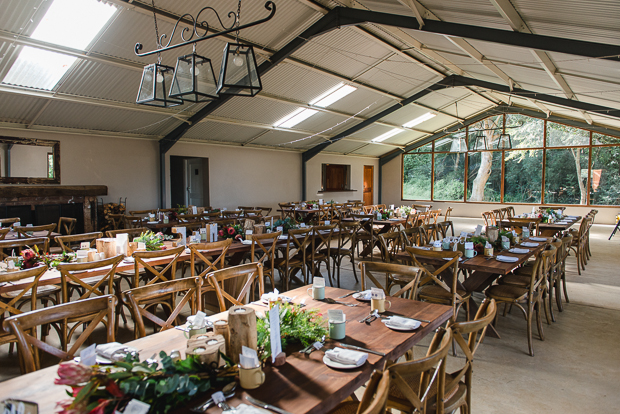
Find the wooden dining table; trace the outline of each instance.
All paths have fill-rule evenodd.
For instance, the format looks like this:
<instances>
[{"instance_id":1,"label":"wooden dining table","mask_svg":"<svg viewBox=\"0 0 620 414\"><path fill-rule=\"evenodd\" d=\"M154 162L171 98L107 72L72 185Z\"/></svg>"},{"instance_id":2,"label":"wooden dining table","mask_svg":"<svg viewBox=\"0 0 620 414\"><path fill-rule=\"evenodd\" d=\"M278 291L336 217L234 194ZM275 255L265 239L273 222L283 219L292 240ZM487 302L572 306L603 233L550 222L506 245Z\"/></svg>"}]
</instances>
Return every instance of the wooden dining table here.
<instances>
[{"instance_id":1,"label":"wooden dining table","mask_svg":"<svg viewBox=\"0 0 620 414\"><path fill-rule=\"evenodd\" d=\"M325 316L329 309L341 309L346 315L346 338L338 341L327 339L325 347L308 355L298 352L300 345L292 345L286 349L286 364L276 367L267 362L265 369L265 383L254 390L238 390L234 396L226 402L233 408L242 403L249 404L244 397L248 395L267 403L272 404L293 414L321 414L329 412L343 400L367 382L374 369L383 369L387 361L394 361L449 319L452 314L452 308L447 306L398 298L390 298L393 307L384 315L396 315L427 320L418 329L411 331L397 331L389 329L379 319L369 324L357 322L370 313L369 302L360 302L350 297L338 300L359 305L354 307L317 301L307 296L307 286L284 293L297 303L306 298L307 308L316 308ZM56 402L67 398L65 391L68 387L53 384L58 366L53 366L3 382L0 388L0 401L8 398L30 401L39 404L39 413L50 413L54 411ZM336 347L340 343L359 346L386 354L382 356L370 353L367 362L360 367L348 370L339 370L328 367L323 361L325 350ZM175 328L126 343L140 350L141 360L161 351L185 350L187 341L182 331ZM173 413L188 413L190 408L207 400L213 391L209 391L196 397L186 405L175 408ZM325 297L335 298L351 292L343 289L325 287ZM227 318L227 312L208 317L213 321ZM267 307L249 304L260 315ZM222 413L218 407L212 407L206 413L213 414Z\"/></svg>"},{"instance_id":2,"label":"wooden dining table","mask_svg":"<svg viewBox=\"0 0 620 414\"><path fill-rule=\"evenodd\" d=\"M546 237L553 237L557 234L568 229L581 220L583 218L580 216L573 216L569 219L567 216L565 220L559 220L561 221L565 221L565 223L557 223L559 222L551 223L543 223L539 224L539 236Z\"/></svg>"}]
</instances>

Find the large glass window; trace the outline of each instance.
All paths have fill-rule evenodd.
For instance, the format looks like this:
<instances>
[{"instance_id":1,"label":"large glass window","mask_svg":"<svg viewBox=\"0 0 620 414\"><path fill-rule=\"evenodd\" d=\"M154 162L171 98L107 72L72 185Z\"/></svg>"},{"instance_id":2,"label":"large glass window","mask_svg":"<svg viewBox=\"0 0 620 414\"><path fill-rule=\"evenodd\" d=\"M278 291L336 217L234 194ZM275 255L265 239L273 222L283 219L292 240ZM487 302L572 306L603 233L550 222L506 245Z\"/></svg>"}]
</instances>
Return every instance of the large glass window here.
<instances>
[{"instance_id":1,"label":"large glass window","mask_svg":"<svg viewBox=\"0 0 620 414\"><path fill-rule=\"evenodd\" d=\"M620 206L620 138L527 116L519 114L504 114L489 117L423 145L403 155L403 199L413 200L464 201L497 203L599 205ZM501 134L510 134L511 147L498 148Z\"/></svg>"},{"instance_id":2,"label":"large glass window","mask_svg":"<svg viewBox=\"0 0 620 414\"><path fill-rule=\"evenodd\" d=\"M403 196L405 199L418 200L431 200L431 189L432 153L420 153L418 154L405 154L403 160L403 170L404 174L403 189Z\"/></svg>"},{"instance_id":3,"label":"large glass window","mask_svg":"<svg viewBox=\"0 0 620 414\"><path fill-rule=\"evenodd\" d=\"M590 186L590 204L599 205L620 205L620 146L611 146L609 147L596 147L592 149L592 160Z\"/></svg>"},{"instance_id":4,"label":"large glass window","mask_svg":"<svg viewBox=\"0 0 620 414\"><path fill-rule=\"evenodd\" d=\"M480 152L473 152L468 154L468 201L476 201L501 202L501 174L502 152L498 151L482 151Z\"/></svg>"},{"instance_id":5,"label":"large glass window","mask_svg":"<svg viewBox=\"0 0 620 414\"><path fill-rule=\"evenodd\" d=\"M569 148L565 149L550 149L546 151L545 186L545 202L548 204L586 204L587 198L586 190L588 166L588 152L587 148Z\"/></svg>"},{"instance_id":6,"label":"large glass window","mask_svg":"<svg viewBox=\"0 0 620 414\"><path fill-rule=\"evenodd\" d=\"M539 204L541 201L541 191L543 163L543 150L515 150L513 151L506 151L504 160L505 164L504 171L504 203L534 203Z\"/></svg>"},{"instance_id":7,"label":"large glass window","mask_svg":"<svg viewBox=\"0 0 620 414\"><path fill-rule=\"evenodd\" d=\"M462 201L464 197L464 182L465 160L465 153L451 152L446 153L436 153L434 166L435 170L434 175L434 192L433 197L435 200L456 201Z\"/></svg>"}]
</instances>

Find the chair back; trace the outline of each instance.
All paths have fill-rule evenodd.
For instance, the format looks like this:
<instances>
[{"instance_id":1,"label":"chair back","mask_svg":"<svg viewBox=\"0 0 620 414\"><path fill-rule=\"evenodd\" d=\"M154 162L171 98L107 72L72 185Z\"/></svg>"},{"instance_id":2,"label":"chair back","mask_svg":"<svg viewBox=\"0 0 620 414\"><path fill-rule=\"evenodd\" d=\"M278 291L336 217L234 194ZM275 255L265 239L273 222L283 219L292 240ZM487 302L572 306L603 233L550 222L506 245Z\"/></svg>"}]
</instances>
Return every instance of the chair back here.
<instances>
[{"instance_id":1,"label":"chair back","mask_svg":"<svg viewBox=\"0 0 620 414\"><path fill-rule=\"evenodd\" d=\"M421 230L425 232L426 234L426 239L428 243L432 240L438 240L440 232L439 227L436 223L431 223L420 226Z\"/></svg>"},{"instance_id":2,"label":"chair back","mask_svg":"<svg viewBox=\"0 0 620 414\"><path fill-rule=\"evenodd\" d=\"M153 214L157 211L155 210L135 210L133 211L129 211L129 215L132 216L148 216L149 214Z\"/></svg>"},{"instance_id":3,"label":"chair back","mask_svg":"<svg viewBox=\"0 0 620 414\"><path fill-rule=\"evenodd\" d=\"M92 333L98 324L106 320L106 326L107 342L115 342L115 310L117 299L112 295L101 296L48 307L12 316L6 319L3 324L4 329L16 336L20 353L26 374L40 369L39 349L40 350L57 357L62 361L72 360L82 345ZM84 329L70 349L66 352L38 339L35 334L36 327L56 323L63 323L68 319L83 317L90 315L90 320L84 324Z\"/></svg>"},{"instance_id":4,"label":"chair back","mask_svg":"<svg viewBox=\"0 0 620 414\"><path fill-rule=\"evenodd\" d=\"M241 217L246 218L257 219L262 217L262 210L258 209L244 209L246 210L241 210L242 214L241 213Z\"/></svg>"},{"instance_id":5,"label":"chair back","mask_svg":"<svg viewBox=\"0 0 620 414\"><path fill-rule=\"evenodd\" d=\"M113 230L123 229L125 222L124 218L126 216L123 214L108 214L105 216L109 223L111 223Z\"/></svg>"},{"instance_id":6,"label":"chair back","mask_svg":"<svg viewBox=\"0 0 620 414\"><path fill-rule=\"evenodd\" d=\"M55 237L55 240L59 245L65 253L73 252L76 247L80 248L79 247L82 242L89 242L92 248L95 244L96 239L103 237L103 233L99 232L91 232L93 233L88 233L72 235L59 236Z\"/></svg>"},{"instance_id":7,"label":"chair back","mask_svg":"<svg viewBox=\"0 0 620 414\"><path fill-rule=\"evenodd\" d=\"M128 239L131 243L135 237L139 237L143 233L144 233L150 230L145 227L140 227L138 228L134 228L120 229L110 230L106 231L106 237L111 238L115 238L117 234L128 234Z\"/></svg>"},{"instance_id":8,"label":"chair back","mask_svg":"<svg viewBox=\"0 0 620 414\"><path fill-rule=\"evenodd\" d=\"M428 405L436 404L436 412L444 413L445 377L446 360L452 339L452 331L439 328L432 339L426 356L416 360L396 363L388 367L393 386L398 389L400 396L396 397L391 395L388 399L387 408L394 408L406 412L418 412L425 413ZM427 397L433 387L437 387L436 400L431 402Z\"/></svg>"},{"instance_id":9,"label":"chair back","mask_svg":"<svg viewBox=\"0 0 620 414\"><path fill-rule=\"evenodd\" d=\"M59 220L57 227L58 231L58 233L62 234L69 235L73 234L77 221L77 219L75 218L64 217L60 217Z\"/></svg>"},{"instance_id":10,"label":"chair back","mask_svg":"<svg viewBox=\"0 0 620 414\"><path fill-rule=\"evenodd\" d=\"M311 241L311 255L310 259L313 263L318 255L322 249L327 249L327 256L330 256L331 243L334 233L334 231L338 224L331 224L329 225L321 225L312 227Z\"/></svg>"},{"instance_id":11,"label":"chair back","mask_svg":"<svg viewBox=\"0 0 620 414\"><path fill-rule=\"evenodd\" d=\"M132 256L134 259L134 283L133 288L138 287L140 278L140 266L143 266L147 275L151 274L152 278L146 282L146 285L150 285L156 283L175 279L177 259L184 253L185 247L182 245L175 248L155 251L135 251ZM174 256L171 260L167 261L165 266L161 271L153 266L153 261L170 256Z\"/></svg>"},{"instance_id":12,"label":"chair back","mask_svg":"<svg viewBox=\"0 0 620 414\"><path fill-rule=\"evenodd\" d=\"M493 212L491 211L486 211L488 212L483 212L481 213L483 220L484 218L485 225L486 227L495 226L497 225L496 218Z\"/></svg>"},{"instance_id":13,"label":"chair back","mask_svg":"<svg viewBox=\"0 0 620 414\"><path fill-rule=\"evenodd\" d=\"M17 254L21 253L22 250L36 247L40 250L38 251L47 253L49 250L49 239L44 237L39 238L21 239L0 240L0 260L4 260L8 256L12 254L13 250L17 250Z\"/></svg>"},{"instance_id":14,"label":"chair back","mask_svg":"<svg viewBox=\"0 0 620 414\"><path fill-rule=\"evenodd\" d=\"M325 204L321 205L318 205L318 220L319 224L324 224L325 221L331 221L333 218L333 208L332 204Z\"/></svg>"},{"instance_id":15,"label":"chair back","mask_svg":"<svg viewBox=\"0 0 620 414\"><path fill-rule=\"evenodd\" d=\"M11 231L11 227L7 227L3 228L0 228L0 240L4 240L5 239L7 234Z\"/></svg>"},{"instance_id":16,"label":"chair back","mask_svg":"<svg viewBox=\"0 0 620 414\"><path fill-rule=\"evenodd\" d=\"M177 318L187 303L189 303L192 314L196 314L197 311L202 310L201 292L203 284L203 279L199 277L188 277L190 278L177 279L163 282L152 285L143 286L127 290L122 293L123 301L131 309L138 337L142 337L146 336L145 324L145 319L150 320L159 327L158 331L162 331L174 328L175 323L178 323ZM159 304L170 311L168 317L165 321L155 314L155 310ZM182 298L177 304L175 299L178 295L184 293Z\"/></svg>"},{"instance_id":17,"label":"chair back","mask_svg":"<svg viewBox=\"0 0 620 414\"><path fill-rule=\"evenodd\" d=\"M120 254L119 255L99 261L80 263L62 263L57 266L57 270L61 273L61 286L63 303L67 303L71 301L69 294L69 284L70 282L80 286L83 292L79 299L80 300L88 298L92 296L102 296L106 295L105 289L107 288L107 295L113 292L114 275L117 267L123 259L124 255ZM82 280L84 276L93 276L88 272L96 272L99 276L98 280L92 284L86 283Z\"/></svg>"},{"instance_id":18,"label":"chair back","mask_svg":"<svg viewBox=\"0 0 620 414\"><path fill-rule=\"evenodd\" d=\"M359 221L340 221L338 224L339 231L335 237L337 237L338 242L337 246L339 250L344 249L347 244L349 244L352 250L355 245L355 235L360 225Z\"/></svg>"},{"instance_id":19,"label":"chair back","mask_svg":"<svg viewBox=\"0 0 620 414\"><path fill-rule=\"evenodd\" d=\"M450 221L449 220L450 216L453 209L452 207L448 207L446 210L444 217L444 222Z\"/></svg>"},{"instance_id":20,"label":"chair back","mask_svg":"<svg viewBox=\"0 0 620 414\"><path fill-rule=\"evenodd\" d=\"M263 272L273 275L274 271L274 264L276 252L276 245L278 241L278 238L283 232L276 232L274 233L268 233L252 235L252 240L250 256L252 261L260 263L264 266Z\"/></svg>"},{"instance_id":21,"label":"chair back","mask_svg":"<svg viewBox=\"0 0 620 414\"><path fill-rule=\"evenodd\" d=\"M146 222L146 218L139 216L125 216L123 217L125 228L130 229L140 228L143 227Z\"/></svg>"},{"instance_id":22,"label":"chair back","mask_svg":"<svg viewBox=\"0 0 620 414\"><path fill-rule=\"evenodd\" d=\"M13 217L15 218L4 218L0 219L0 227L6 227L4 226L13 227L13 224L21 221L22 220L18 217Z\"/></svg>"},{"instance_id":23,"label":"chair back","mask_svg":"<svg viewBox=\"0 0 620 414\"><path fill-rule=\"evenodd\" d=\"M443 238L449 237L448 236L448 230L452 231L451 232L451 236L455 236L454 226L452 221L445 221L438 223L438 230L442 237Z\"/></svg>"},{"instance_id":24,"label":"chair back","mask_svg":"<svg viewBox=\"0 0 620 414\"><path fill-rule=\"evenodd\" d=\"M257 210L261 210L261 215L264 216L269 216L269 215L273 209L270 207L266 207L256 206L255 209Z\"/></svg>"},{"instance_id":25,"label":"chair back","mask_svg":"<svg viewBox=\"0 0 620 414\"><path fill-rule=\"evenodd\" d=\"M221 211L222 216L226 218L240 218L242 215L242 211L240 210L223 210L225 211Z\"/></svg>"},{"instance_id":26,"label":"chair back","mask_svg":"<svg viewBox=\"0 0 620 414\"><path fill-rule=\"evenodd\" d=\"M359 263L361 273L361 287L362 291L370 289L372 287L380 288L384 291L386 296L400 297L404 297L412 300L416 298L421 273L419 268L400 264L363 261ZM401 287L398 291L392 294L391 289L395 286ZM380 279L386 281L381 284Z\"/></svg>"},{"instance_id":27,"label":"chair back","mask_svg":"<svg viewBox=\"0 0 620 414\"><path fill-rule=\"evenodd\" d=\"M386 413L387 400L389 395L390 381L390 375L389 371L380 372L375 370L372 374L364 392L362 399L357 410L356 414L382 414Z\"/></svg>"},{"instance_id":28,"label":"chair back","mask_svg":"<svg viewBox=\"0 0 620 414\"><path fill-rule=\"evenodd\" d=\"M281 219L284 220L287 218L295 219L295 208L293 204L287 203L281 203L277 205L279 205L281 213Z\"/></svg>"},{"instance_id":29,"label":"chair back","mask_svg":"<svg viewBox=\"0 0 620 414\"><path fill-rule=\"evenodd\" d=\"M53 223L51 224L35 226L13 226L13 228L17 233L18 238L23 239L29 239L41 237L51 238L53 232L56 228L57 224ZM35 232L40 232L40 235L34 235Z\"/></svg>"},{"instance_id":30,"label":"chair back","mask_svg":"<svg viewBox=\"0 0 620 414\"><path fill-rule=\"evenodd\" d=\"M393 260L394 256L398 253L402 244L402 234L398 231L390 231L392 232L378 234L379 244L383 261L389 263Z\"/></svg>"},{"instance_id":31,"label":"chair back","mask_svg":"<svg viewBox=\"0 0 620 414\"><path fill-rule=\"evenodd\" d=\"M204 270L197 276L204 279L210 272L225 268L225 259L229 248L232 243L232 239L225 239L225 240L207 243L190 244L190 257L191 275L192 277L196 276L196 266L197 260L204 262Z\"/></svg>"},{"instance_id":32,"label":"chair back","mask_svg":"<svg viewBox=\"0 0 620 414\"><path fill-rule=\"evenodd\" d=\"M253 292L252 286L258 283L259 293L259 297L263 295L264 289L263 264L255 262L226 268L207 274L207 280L211 287L215 290L220 308L220 312L224 312L232 306L242 306L254 299L250 297Z\"/></svg>"}]
</instances>

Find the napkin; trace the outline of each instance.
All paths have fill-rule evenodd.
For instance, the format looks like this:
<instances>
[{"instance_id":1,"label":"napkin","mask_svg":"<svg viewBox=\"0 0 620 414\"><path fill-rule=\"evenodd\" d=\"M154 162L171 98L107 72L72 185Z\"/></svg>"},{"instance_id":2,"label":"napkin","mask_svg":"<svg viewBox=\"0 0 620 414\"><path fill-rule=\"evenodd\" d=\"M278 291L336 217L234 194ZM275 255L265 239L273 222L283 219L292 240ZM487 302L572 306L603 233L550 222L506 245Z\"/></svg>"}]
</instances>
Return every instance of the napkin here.
<instances>
[{"instance_id":1,"label":"napkin","mask_svg":"<svg viewBox=\"0 0 620 414\"><path fill-rule=\"evenodd\" d=\"M499 261L510 262L516 262L520 259L516 257L499 255L495 258Z\"/></svg>"},{"instance_id":2,"label":"napkin","mask_svg":"<svg viewBox=\"0 0 620 414\"><path fill-rule=\"evenodd\" d=\"M365 291L359 292L358 298L361 299L367 300L371 300L372 296L371 290L367 290Z\"/></svg>"},{"instance_id":3,"label":"napkin","mask_svg":"<svg viewBox=\"0 0 620 414\"><path fill-rule=\"evenodd\" d=\"M547 241L547 238L543 237L530 237L530 240L534 241L538 241L542 242Z\"/></svg>"},{"instance_id":4,"label":"napkin","mask_svg":"<svg viewBox=\"0 0 620 414\"><path fill-rule=\"evenodd\" d=\"M529 252L529 250L527 249L513 248L509 250L509 252L517 254L525 254Z\"/></svg>"},{"instance_id":5,"label":"napkin","mask_svg":"<svg viewBox=\"0 0 620 414\"><path fill-rule=\"evenodd\" d=\"M97 355L112 361L121 360L125 357L126 354L133 352L138 352L138 349L121 344L117 342L110 343L97 345L95 351Z\"/></svg>"},{"instance_id":6,"label":"napkin","mask_svg":"<svg viewBox=\"0 0 620 414\"><path fill-rule=\"evenodd\" d=\"M524 242L520 244L523 246L526 247L536 247L540 244L538 243Z\"/></svg>"},{"instance_id":7,"label":"napkin","mask_svg":"<svg viewBox=\"0 0 620 414\"><path fill-rule=\"evenodd\" d=\"M420 325L419 321L413 319L396 316L393 316L385 322L386 324L396 328L409 329L416 329Z\"/></svg>"},{"instance_id":8,"label":"napkin","mask_svg":"<svg viewBox=\"0 0 620 414\"><path fill-rule=\"evenodd\" d=\"M368 357L367 353L351 350L336 347L336 348L326 351L325 354L332 361L346 365L353 365L360 366L366 361Z\"/></svg>"}]
</instances>

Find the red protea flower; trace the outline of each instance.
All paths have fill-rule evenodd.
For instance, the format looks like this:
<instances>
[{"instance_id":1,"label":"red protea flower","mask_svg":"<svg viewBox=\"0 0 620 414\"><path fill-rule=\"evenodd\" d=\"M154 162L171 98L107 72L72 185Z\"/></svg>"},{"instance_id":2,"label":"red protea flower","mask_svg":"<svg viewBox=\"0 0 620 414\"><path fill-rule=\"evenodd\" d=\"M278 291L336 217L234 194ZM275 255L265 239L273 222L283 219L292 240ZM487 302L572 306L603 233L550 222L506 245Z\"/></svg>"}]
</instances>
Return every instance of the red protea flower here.
<instances>
[{"instance_id":1,"label":"red protea flower","mask_svg":"<svg viewBox=\"0 0 620 414\"><path fill-rule=\"evenodd\" d=\"M223 230L219 230L218 233L219 236L222 237L224 236L224 232Z\"/></svg>"},{"instance_id":2,"label":"red protea flower","mask_svg":"<svg viewBox=\"0 0 620 414\"><path fill-rule=\"evenodd\" d=\"M233 235L237 232L236 231L233 227L229 227L227 231L229 235Z\"/></svg>"},{"instance_id":3,"label":"red protea flower","mask_svg":"<svg viewBox=\"0 0 620 414\"><path fill-rule=\"evenodd\" d=\"M115 381L111 380L110 380L106 386L106 390L113 396L117 398L121 398L124 397L124 394L120 389L118 385Z\"/></svg>"},{"instance_id":4,"label":"red protea flower","mask_svg":"<svg viewBox=\"0 0 620 414\"><path fill-rule=\"evenodd\" d=\"M57 385L75 385L87 382L92 378L92 370L90 367L70 361L62 363L59 365L57 373L59 377L53 381Z\"/></svg>"}]
</instances>

